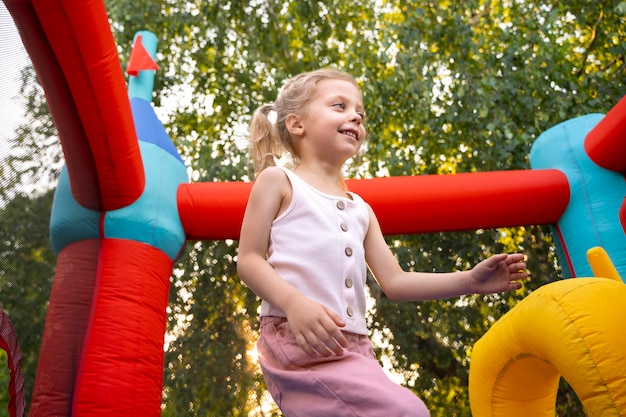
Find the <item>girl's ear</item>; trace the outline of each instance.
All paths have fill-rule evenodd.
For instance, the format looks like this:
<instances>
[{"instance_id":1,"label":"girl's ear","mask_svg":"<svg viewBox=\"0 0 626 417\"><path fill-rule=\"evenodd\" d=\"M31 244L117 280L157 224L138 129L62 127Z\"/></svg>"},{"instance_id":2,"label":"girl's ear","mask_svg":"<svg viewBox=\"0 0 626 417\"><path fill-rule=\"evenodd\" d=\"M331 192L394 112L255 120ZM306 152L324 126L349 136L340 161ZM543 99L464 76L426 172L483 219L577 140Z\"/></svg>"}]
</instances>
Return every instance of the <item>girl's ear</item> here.
<instances>
[{"instance_id":1,"label":"girl's ear","mask_svg":"<svg viewBox=\"0 0 626 417\"><path fill-rule=\"evenodd\" d=\"M300 120L299 116L295 114L289 114L285 120L285 124L287 129L291 135L296 136L301 136L304 132L304 127Z\"/></svg>"}]
</instances>

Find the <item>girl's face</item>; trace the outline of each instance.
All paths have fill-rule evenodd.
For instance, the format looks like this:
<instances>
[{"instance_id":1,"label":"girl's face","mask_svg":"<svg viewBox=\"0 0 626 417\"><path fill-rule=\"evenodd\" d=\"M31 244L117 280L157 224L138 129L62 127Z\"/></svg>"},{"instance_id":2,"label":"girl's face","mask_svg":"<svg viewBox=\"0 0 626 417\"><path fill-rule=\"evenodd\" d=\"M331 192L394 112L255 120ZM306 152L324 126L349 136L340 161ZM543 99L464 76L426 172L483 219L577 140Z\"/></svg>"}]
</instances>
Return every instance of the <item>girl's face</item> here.
<instances>
[{"instance_id":1,"label":"girl's face","mask_svg":"<svg viewBox=\"0 0 626 417\"><path fill-rule=\"evenodd\" d=\"M317 152L319 157L339 158L343 159L342 163L357 153L366 137L366 131L363 125L364 111L361 94L357 87L348 81L340 80L324 80L317 83L316 90L312 99L307 106L307 112L301 119L303 130L303 145L308 142L308 151Z\"/></svg>"}]
</instances>

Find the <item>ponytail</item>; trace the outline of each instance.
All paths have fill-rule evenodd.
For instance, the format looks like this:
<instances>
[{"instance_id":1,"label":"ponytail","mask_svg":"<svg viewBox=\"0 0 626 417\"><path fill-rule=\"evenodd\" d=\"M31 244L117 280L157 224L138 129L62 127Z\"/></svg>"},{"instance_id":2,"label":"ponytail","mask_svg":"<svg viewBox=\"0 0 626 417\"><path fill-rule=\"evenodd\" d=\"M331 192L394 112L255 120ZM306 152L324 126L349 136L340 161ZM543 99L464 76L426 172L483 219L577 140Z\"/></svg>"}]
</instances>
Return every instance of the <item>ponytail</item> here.
<instances>
[{"instance_id":1,"label":"ponytail","mask_svg":"<svg viewBox=\"0 0 626 417\"><path fill-rule=\"evenodd\" d=\"M254 168L255 176L267 167L276 165L275 158L280 158L285 151L275 126L269 118L269 114L273 109L273 105L266 104L259 107L253 114L249 129L250 136L249 138L251 143L250 148Z\"/></svg>"}]
</instances>

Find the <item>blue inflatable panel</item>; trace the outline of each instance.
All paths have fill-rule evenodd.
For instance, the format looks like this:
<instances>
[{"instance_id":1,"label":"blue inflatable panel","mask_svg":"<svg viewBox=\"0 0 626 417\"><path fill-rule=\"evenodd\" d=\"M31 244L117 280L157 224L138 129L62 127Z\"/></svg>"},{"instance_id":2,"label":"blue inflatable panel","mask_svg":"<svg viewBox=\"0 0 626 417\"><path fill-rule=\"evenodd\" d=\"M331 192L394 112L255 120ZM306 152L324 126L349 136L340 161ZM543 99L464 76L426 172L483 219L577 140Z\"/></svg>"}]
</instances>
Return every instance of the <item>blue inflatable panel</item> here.
<instances>
[{"instance_id":1,"label":"blue inflatable panel","mask_svg":"<svg viewBox=\"0 0 626 417\"><path fill-rule=\"evenodd\" d=\"M587 134L604 116L600 114L590 114L561 123L544 132L533 145L530 155L530 162L533 169L558 169L567 176L570 188L570 202L566 210L556 225L560 261L564 271L569 271L572 277L581 276L594 276L586 257L587 252L590 248L598 246L604 248L622 278L626 279L626 236L620 223L619 212L626 193L626 181L622 174L604 169L593 162L586 154L584 148L584 141Z\"/></svg>"},{"instance_id":2,"label":"blue inflatable panel","mask_svg":"<svg viewBox=\"0 0 626 417\"><path fill-rule=\"evenodd\" d=\"M146 181L144 190L139 198L129 206L120 209L102 213L84 208L74 198L71 192L69 177L65 168L62 171L55 195L50 225L50 231L53 248L57 254L67 245L73 242L93 238L114 238L134 240L148 244L161 250L174 260L178 257L186 239L178 211L177 196L178 185L188 182L187 169L163 126L156 116L150 103L140 98L132 98L131 105L141 153Z\"/></svg>"},{"instance_id":3,"label":"blue inflatable panel","mask_svg":"<svg viewBox=\"0 0 626 417\"><path fill-rule=\"evenodd\" d=\"M58 255L63 248L69 244L78 241L100 237L99 225L101 214L100 212L91 210L84 207L79 204L72 195L67 168L64 166L61 171L57 187L55 193L50 222L50 237L53 250Z\"/></svg>"},{"instance_id":4,"label":"blue inflatable panel","mask_svg":"<svg viewBox=\"0 0 626 417\"><path fill-rule=\"evenodd\" d=\"M176 195L179 184L188 181L186 167L170 154L160 147L150 143L140 142L141 151L144 158L144 166L146 178L146 187L140 198L131 205L122 209L106 212L104 226L104 233L106 237L136 240L158 248L168 255L170 259L175 260L185 242L186 238L178 212Z\"/></svg>"},{"instance_id":5,"label":"blue inflatable panel","mask_svg":"<svg viewBox=\"0 0 626 417\"><path fill-rule=\"evenodd\" d=\"M169 153L183 165L183 162L170 137L165 130L162 124L154 112L151 103L139 98L134 98L130 100L136 130L139 142L143 142L152 143L160 147ZM148 159L144 156L144 162Z\"/></svg>"}]
</instances>

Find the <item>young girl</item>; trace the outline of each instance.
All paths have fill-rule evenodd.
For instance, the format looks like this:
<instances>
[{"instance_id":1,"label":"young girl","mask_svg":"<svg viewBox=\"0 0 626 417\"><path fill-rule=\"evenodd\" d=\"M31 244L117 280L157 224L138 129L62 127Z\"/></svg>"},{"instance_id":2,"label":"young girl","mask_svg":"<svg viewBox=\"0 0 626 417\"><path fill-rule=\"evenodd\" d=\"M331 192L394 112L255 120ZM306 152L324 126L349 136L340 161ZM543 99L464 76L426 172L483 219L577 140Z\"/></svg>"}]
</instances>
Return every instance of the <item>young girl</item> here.
<instances>
[{"instance_id":1,"label":"young girl","mask_svg":"<svg viewBox=\"0 0 626 417\"><path fill-rule=\"evenodd\" d=\"M355 81L350 75L334 70L324 69L299 75L288 81L273 105L262 106L254 113L250 130L257 176L247 206L242 226L238 256L238 273L247 286L262 299L260 337L257 343L260 363L267 386L274 400L286 416L337 417L347 416L374 417L428 416L429 412L423 402L408 389L394 383L385 374L374 356L366 325L366 271L368 267L387 296L395 300L416 300L438 299L473 293L487 293L516 290L527 276L522 254L491 256L468 271L451 273L404 272L387 245L372 209L358 195L347 191L342 175L342 165L358 152L366 136L362 97ZM281 156L286 150L293 157L293 169L274 167L274 156ZM267 114L273 110L277 115L273 123Z\"/></svg>"}]
</instances>

